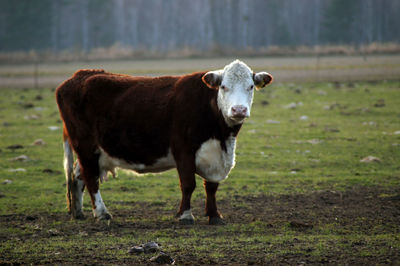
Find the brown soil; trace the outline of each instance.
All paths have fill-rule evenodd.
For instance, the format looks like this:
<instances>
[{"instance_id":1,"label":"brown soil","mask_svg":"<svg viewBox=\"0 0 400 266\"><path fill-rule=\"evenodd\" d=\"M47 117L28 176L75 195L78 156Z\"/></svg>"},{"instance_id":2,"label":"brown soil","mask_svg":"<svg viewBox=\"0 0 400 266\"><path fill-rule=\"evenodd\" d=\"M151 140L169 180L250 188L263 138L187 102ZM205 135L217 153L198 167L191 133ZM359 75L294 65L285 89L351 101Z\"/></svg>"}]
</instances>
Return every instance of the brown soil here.
<instances>
[{"instance_id":1,"label":"brown soil","mask_svg":"<svg viewBox=\"0 0 400 266\"><path fill-rule=\"evenodd\" d=\"M233 195L231 199L226 198L219 201L219 206L228 224L237 226L244 225L245 231L238 232L241 237L237 241L246 236L253 240L249 243L244 241L243 245L253 245L249 252L243 252L227 247L218 258L200 257L186 249L178 249L183 246L179 242L176 249L169 247L171 255L178 265L190 265L217 264L221 265L302 264L342 264L359 265L370 264L400 264L399 244L400 224L400 188L391 189L358 187L345 192L320 191L307 194L272 196L261 195L257 196L249 196ZM9 227L17 229L36 228L33 232L22 234L11 233L0 235L0 244L9 241L25 241L34 239L40 242L54 236L61 236L67 239L72 239L78 234L83 234L88 237L101 236L123 237L129 234L142 236L164 231L170 236L173 244L175 238L193 238L193 228L201 236L226 237L227 241L234 241L236 233L229 230L220 230L214 226L209 226L205 217L200 217L203 206L203 201L194 201L194 207L197 220L194 226L180 226L172 215L171 210L167 209L161 204L122 202L114 202L113 204L126 205L126 208L109 208L115 217L110 226L97 222L90 218L82 222L71 221L66 213L43 213L32 215L10 215L0 216L0 227ZM38 260L26 253L26 260L15 259L8 253L0 254L0 264L134 264L150 264L149 256L139 255L128 255L120 259L103 254L102 258L93 248L83 247L73 256L60 254L56 257ZM312 243L300 242L303 235L324 235L324 229L327 224L333 225L329 233L340 236L355 234L362 236L354 241L350 238L339 244L334 238L326 249L328 254L314 254L314 247L318 246L318 238ZM276 250L272 256L266 256L265 242L258 241L253 237L260 232L251 230L252 226L258 223L270 236L280 236L285 229L294 232L292 240L286 242L270 243ZM377 243L368 243L368 236L384 235L397 236L395 245L384 241ZM289 250L304 244L304 253L287 252L282 254L280 250ZM359 255L368 251L372 248L386 250L373 256ZM108 248L128 251L132 245L118 244ZM201 237L188 243L203 245ZM172 219L159 219L168 215Z\"/></svg>"}]
</instances>

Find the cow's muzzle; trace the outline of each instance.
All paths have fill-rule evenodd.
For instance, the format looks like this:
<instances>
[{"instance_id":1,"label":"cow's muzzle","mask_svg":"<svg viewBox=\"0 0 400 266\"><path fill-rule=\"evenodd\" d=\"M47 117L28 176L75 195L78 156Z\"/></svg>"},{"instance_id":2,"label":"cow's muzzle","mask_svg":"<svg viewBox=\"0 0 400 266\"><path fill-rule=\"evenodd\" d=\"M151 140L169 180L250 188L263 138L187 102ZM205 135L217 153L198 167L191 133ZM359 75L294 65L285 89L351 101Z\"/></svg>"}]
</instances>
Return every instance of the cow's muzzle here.
<instances>
[{"instance_id":1,"label":"cow's muzzle","mask_svg":"<svg viewBox=\"0 0 400 266\"><path fill-rule=\"evenodd\" d=\"M231 108L231 118L234 120L242 120L249 116L248 112L248 108L244 106L240 105L236 105Z\"/></svg>"}]
</instances>

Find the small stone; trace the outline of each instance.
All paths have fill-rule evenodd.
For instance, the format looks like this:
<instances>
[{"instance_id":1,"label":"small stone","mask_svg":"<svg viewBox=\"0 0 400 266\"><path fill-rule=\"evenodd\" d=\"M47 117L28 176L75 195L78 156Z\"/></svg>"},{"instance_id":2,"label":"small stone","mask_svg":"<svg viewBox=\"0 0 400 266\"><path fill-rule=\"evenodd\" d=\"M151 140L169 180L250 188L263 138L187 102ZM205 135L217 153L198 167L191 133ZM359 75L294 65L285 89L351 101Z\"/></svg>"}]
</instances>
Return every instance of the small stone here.
<instances>
[{"instance_id":1,"label":"small stone","mask_svg":"<svg viewBox=\"0 0 400 266\"><path fill-rule=\"evenodd\" d=\"M144 248L141 246L135 246L131 248L128 251L129 254L137 254L144 253Z\"/></svg>"},{"instance_id":2,"label":"small stone","mask_svg":"<svg viewBox=\"0 0 400 266\"><path fill-rule=\"evenodd\" d=\"M160 248L158 244L157 243L152 241L153 242L149 242L143 245L144 253L153 253L157 252Z\"/></svg>"},{"instance_id":3,"label":"small stone","mask_svg":"<svg viewBox=\"0 0 400 266\"><path fill-rule=\"evenodd\" d=\"M24 162L32 160L27 156L25 155L21 155L16 157L12 159L9 159L13 161L17 161Z\"/></svg>"},{"instance_id":4,"label":"small stone","mask_svg":"<svg viewBox=\"0 0 400 266\"><path fill-rule=\"evenodd\" d=\"M26 172L26 169L22 168L18 168L14 169L9 169L8 172Z\"/></svg>"},{"instance_id":5,"label":"small stone","mask_svg":"<svg viewBox=\"0 0 400 266\"><path fill-rule=\"evenodd\" d=\"M272 120L267 120L266 123L271 124L280 124L280 121Z\"/></svg>"},{"instance_id":6,"label":"small stone","mask_svg":"<svg viewBox=\"0 0 400 266\"><path fill-rule=\"evenodd\" d=\"M45 145L47 143L42 139L37 139L31 144L37 146Z\"/></svg>"},{"instance_id":7,"label":"small stone","mask_svg":"<svg viewBox=\"0 0 400 266\"><path fill-rule=\"evenodd\" d=\"M309 119L309 117L305 115L304 115L299 118L299 119L303 121L305 121Z\"/></svg>"},{"instance_id":8,"label":"small stone","mask_svg":"<svg viewBox=\"0 0 400 266\"><path fill-rule=\"evenodd\" d=\"M19 144L15 144L13 145L7 146L7 150L8 149L12 150L21 149L25 147Z\"/></svg>"},{"instance_id":9,"label":"small stone","mask_svg":"<svg viewBox=\"0 0 400 266\"><path fill-rule=\"evenodd\" d=\"M312 123L309 124L309 127L314 128L312 127L316 127L319 125L317 124L312 122Z\"/></svg>"},{"instance_id":10,"label":"small stone","mask_svg":"<svg viewBox=\"0 0 400 266\"><path fill-rule=\"evenodd\" d=\"M340 130L336 128L332 128L326 127L325 130L325 132L329 132L336 133L340 132Z\"/></svg>"},{"instance_id":11,"label":"small stone","mask_svg":"<svg viewBox=\"0 0 400 266\"><path fill-rule=\"evenodd\" d=\"M52 174L61 174L61 172L57 170L55 170L48 168L46 168L42 170L43 173Z\"/></svg>"},{"instance_id":12,"label":"small stone","mask_svg":"<svg viewBox=\"0 0 400 266\"><path fill-rule=\"evenodd\" d=\"M41 117L40 116L33 114L29 115L24 116L24 119L27 120L37 120Z\"/></svg>"},{"instance_id":13,"label":"small stone","mask_svg":"<svg viewBox=\"0 0 400 266\"><path fill-rule=\"evenodd\" d=\"M297 104L293 102L294 103L291 103L285 106L286 109L295 109L297 106Z\"/></svg>"},{"instance_id":14,"label":"small stone","mask_svg":"<svg viewBox=\"0 0 400 266\"><path fill-rule=\"evenodd\" d=\"M24 105L23 103L23 108L27 109L35 107L34 106L34 104L30 103L25 103Z\"/></svg>"},{"instance_id":15,"label":"small stone","mask_svg":"<svg viewBox=\"0 0 400 266\"><path fill-rule=\"evenodd\" d=\"M151 262L155 262L161 264L167 264L172 265L176 262L175 261L172 257L165 253L163 252L159 252L161 253L156 256L151 258L150 260Z\"/></svg>"},{"instance_id":16,"label":"small stone","mask_svg":"<svg viewBox=\"0 0 400 266\"><path fill-rule=\"evenodd\" d=\"M289 226L293 228L300 229L314 228L313 227L313 225L306 223L298 221L290 221Z\"/></svg>"},{"instance_id":17,"label":"small stone","mask_svg":"<svg viewBox=\"0 0 400 266\"><path fill-rule=\"evenodd\" d=\"M9 127L13 125L13 124L8 122L4 122L1 124L5 127Z\"/></svg>"},{"instance_id":18,"label":"small stone","mask_svg":"<svg viewBox=\"0 0 400 266\"><path fill-rule=\"evenodd\" d=\"M365 163L371 163L375 162L380 163L381 161L382 160L377 157L373 156L368 156L360 160L360 162Z\"/></svg>"},{"instance_id":19,"label":"small stone","mask_svg":"<svg viewBox=\"0 0 400 266\"><path fill-rule=\"evenodd\" d=\"M385 105L385 100L383 99L378 99L376 103L375 102L374 107L381 108L379 107L384 107Z\"/></svg>"},{"instance_id":20,"label":"small stone","mask_svg":"<svg viewBox=\"0 0 400 266\"><path fill-rule=\"evenodd\" d=\"M59 236L60 234L60 232L56 229L49 229L48 232L50 236Z\"/></svg>"},{"instance_id":21,"label":"small stone","mask_svg":"<svg viewBox=\"0 0 400 266\"><path fill-rule=\"evenodd\" d=\"M12 184L12 181L8 179L6 179L1 183L7 185Z\"/></svg>"},{"instance_id":22,"label":"small stone","mask_svg":"<svg viewBox=\"0 0 400 266\"><path fill-rule=\"evenodd\" d=\"M61 127L55 126L49 126L48 129L52 131L55 131L59 129Z\"/></svg>"},{"instance_id":23,"label":"small stone","mask_svg":"<svg viewBox=\"0 0 400 266\"><path fill-rule=\"evenodd\" d=\"M297 88L293 91L297 94L301 94L302 93L302 89L301 88Z\"/></svg>"},{"instance_id":24,"label":"small stone","mask_svg":"<svg viewBox=\"0 0 400 266\"><path fill-rule=\"evenodd\" d=\"M324 106L324 109L327 110L333 110L337 108L342 108L340 104L338 103L332 103L334 104Z\"/></svg>"},{"instance_id":25,"label":"small stone","mask_svg":"<svg viewBox=\"0 0 400 266\"><path fill-rule=\"evenodd\" d=\"M307 143L314 145L322 143L324 141L317 139L310 139L312 140L308 140Z\"/></svg>"},{"instance_id":26,"label":"small stone","mask_svg":"<svg viewBox=\"0 0 400 266\"><path fill-rule=\"evenodd\" d=\"M396 135L400 135L400 129L399 131L396 131L392 134Z\"/></svg>"},{"instance_id":27,"label":"small stone","mask_svg":"<svg viewBox=\"0 0 400 266\"><path fill-rule=\"evenodd\" d=\"M300 102L295 103L297 102L293 102L289 104L284 107L284 108L289 109L296 109L296 108L304 105L302 104L304 103Z\"/></svg>"},{"instance_id":28,"label":"small stone","mask_svg":"<svg viewBox=\"0 0 400 266\"><path fill-rule=\"evenodd\" d=\"M377 125L377 123L373 121L368 121L370 122L365 122L361 123L364 125L375 126Z\"/></svg>"}]
</instances>

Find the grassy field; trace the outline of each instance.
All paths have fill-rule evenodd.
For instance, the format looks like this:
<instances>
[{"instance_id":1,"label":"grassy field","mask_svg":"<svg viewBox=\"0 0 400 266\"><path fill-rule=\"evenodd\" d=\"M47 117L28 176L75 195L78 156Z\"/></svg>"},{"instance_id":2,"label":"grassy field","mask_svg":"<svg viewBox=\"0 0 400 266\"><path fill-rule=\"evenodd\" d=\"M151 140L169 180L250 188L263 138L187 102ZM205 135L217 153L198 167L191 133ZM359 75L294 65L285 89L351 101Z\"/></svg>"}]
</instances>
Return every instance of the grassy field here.
<instances>
[{"instance_id":1,"label":"grassy field","mask_svg":"<svg viewBox=\"0 0 400 266\"><path fill-rule=\"evenodd\" d=\"M0 263L50 264L149 264L153 254L128 254L129 247L152 241L160 243L162 250L172 256L178 265L193 264L247 265L272 264L400 264L400 84L399 80L370 82L363 81L282 83L278 80L274 84L256 93L251 118L247 120L239 135L237 151L237 163L230 176L220 187L217 196L219 207L228 225L210 227L204 214L204 193L200 177L193 201L196 224L192 226L180 226L174 216L180 200L180 191L176 170L155 175L137 176L121 171L117 179L112 179L101 186L104 200L114 218L110 226L92 219L88 194L84 203L87 220L73 221L67 214L65 198L65 179L62 170L62 127L55 102L53 88L22 89L0 88ZM360 162L367 156L377 157L371 162Z\"/></svg>"}]
</instances>

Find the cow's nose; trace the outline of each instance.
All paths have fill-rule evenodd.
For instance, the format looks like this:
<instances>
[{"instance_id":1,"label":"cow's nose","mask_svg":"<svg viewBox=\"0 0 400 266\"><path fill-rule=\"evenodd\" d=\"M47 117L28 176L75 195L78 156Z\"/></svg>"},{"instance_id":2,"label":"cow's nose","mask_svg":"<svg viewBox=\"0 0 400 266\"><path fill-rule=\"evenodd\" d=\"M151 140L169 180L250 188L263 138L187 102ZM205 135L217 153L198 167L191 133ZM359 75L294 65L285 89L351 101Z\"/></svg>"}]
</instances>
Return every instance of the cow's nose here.
<instances>
[{"instance_id":1,"label":"cow's nose","mask_svg":"<svg viewBox=\"0 0 400 266\"><path fill-rule=\"evenodd\" d=\"M240 105L236 105L238 106L234 106L231 108L232 114L232 116L236 118L243 118L247 116L247 107Z\"/></svg>"}]
</instances>

